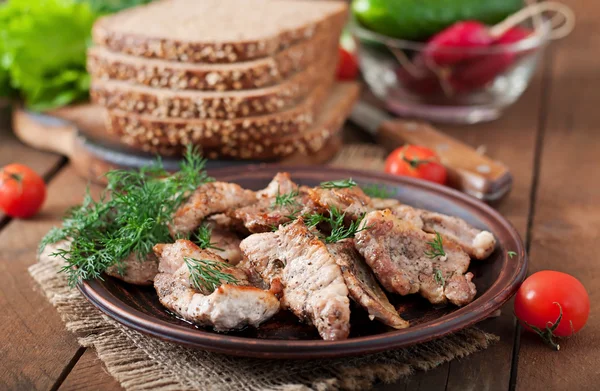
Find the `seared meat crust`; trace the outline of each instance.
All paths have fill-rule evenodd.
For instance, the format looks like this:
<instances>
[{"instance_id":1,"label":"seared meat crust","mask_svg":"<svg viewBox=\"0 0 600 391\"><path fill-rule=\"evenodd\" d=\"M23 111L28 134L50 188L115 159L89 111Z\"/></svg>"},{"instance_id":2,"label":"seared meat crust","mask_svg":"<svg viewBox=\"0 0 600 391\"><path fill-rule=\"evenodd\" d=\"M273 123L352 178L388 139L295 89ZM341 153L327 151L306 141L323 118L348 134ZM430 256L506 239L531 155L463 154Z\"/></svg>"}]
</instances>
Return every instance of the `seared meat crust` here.
<instances>
[{"instance_id":1,"label":"seared meat crust","mask_svg":"<svg viewBox=\"0 0 600 391\"><path fill-rule=\"evenodd\" d=\"M340 267L351 298L369 312L369 315L387 325L397 329L407 328L410 324L401 318L394 307L389 301L385 293L379 285L372 271L360 255L355 248L352 238L335 243L327 244L327 248Z\"/></svg>"},{"instance_id":2,"label":"seared meat crust","mask_svg":"<svg viewBox=\"0 0 600 391\"><path fill-rule=\"evenodd\" d=\"M281 283L283 290L283 297L281 301L283 308L289 309L301 319L314 324L324 340L338 340L347 338L349 331L350 310L349 306L348 291L341 270L323 243L311 233L300 218L291 224L280 227L277 232L256 234L250 236L242 241L241 246L242 251L257 272L272 286Z\"/></svg>"},{"instance_id":3,"label":"seared meat crust","mask_svg":"<svg viewBox=\"0 0 600 391\"><path fill-rule=\"evenodd\" d=\"M401 220L394 216L390 210L369 212L361 223L361 228L370 227L357 233L355 240L356 246L374 272L376 276L386 290L403 295L419 293L433 304L444 303L449 300L453 304L461 306L471 302L475 296L477 290L471 280L473 276L467 272L470 262L469 257L454 241L444 240L443 247L446 255L432 258L425 254L431 250L429 243L434 241L436 235L428 234L409 222Z\"/></svg>"}]
</instances>

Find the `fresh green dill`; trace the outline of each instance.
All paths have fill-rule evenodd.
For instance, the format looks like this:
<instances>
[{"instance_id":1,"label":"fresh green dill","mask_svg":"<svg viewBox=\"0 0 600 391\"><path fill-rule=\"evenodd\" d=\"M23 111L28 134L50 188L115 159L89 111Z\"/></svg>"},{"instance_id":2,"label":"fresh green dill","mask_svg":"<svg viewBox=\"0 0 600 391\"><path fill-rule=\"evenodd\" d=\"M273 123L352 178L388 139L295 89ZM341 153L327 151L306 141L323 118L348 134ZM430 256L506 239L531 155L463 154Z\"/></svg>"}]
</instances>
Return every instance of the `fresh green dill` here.
<instances>
[{"instance_id":1,"label":"fresh green dill","mask_svg":"<svg viewBox=\"0 0 600 391\"><path fill-rule=\"evenodd\" d=\"M290 206L293 206L298 204L297 198L299 194L299 190L293 190L287 193L281 194L279 188L271 207L274 208L278 207L282 208Z\"/></svg>"},{"instance_id":2,"label":"fresh green dill","mask_svg":"<svg viewBox=\"0 0 600 391\"><path fill-rule=\"evenodd\" d=\"M347 188L351 188L357 186L357 183L351 178L347 178L349 179L345 179L334 181L321 182L320 187L324 189Z\"/></svg>"},{"instance_id":3,"label":"fresh green dill","mask_svg":"<svg viewBox=\"0 0 600 391\"><path fill-rule=\"evenodd\" d=\"M212 233L212 228L206 224L202 224L198 230L196 234L196 240L200 248L205 249L212 249L220 251L224 251L224 249L220 248L215 245L216 243L211 243Z\"/></svg>"},{"instance_id":4,"label":"fresh green dill","mask_svg":"<svg viewBox=\"0 0 600 391\"><path fill-rule=\"evenodd\" d=\"M184 260L190 274L190 282L192 283L193 287L199 290L206 290L211 292L218 288L221 284L226 283L236 285L240 282L232 275L224 271L228 265L222 262L215 261L211 260L197 259L185 257Z\"/></svg>"},{"instance_id":5,"label":"fresh green dill","mask_svg":"<svg viewBox=\"0 0 600 391\"><path fill-rule=\"evenodd\" d=\"M441 235L437 232L435 232L435 237L433 241L426 243L430 246L431 250L425 251L425 255L430 258L433 259L437 257L442 257L446 255L446 254L443 247L443 239Z\"/></svg>"},{"instance_id":6,"label":"fresh green dill","mask_svg":"<svg viewBox=\"0 0 600 391\"><path fill-rule=\"evenodd\" d=\"M344 239L351 238L355 236L359 232L369 228L370 227L365 227L359 228L364 217L364 215L353 221L346 227L345 221L346 215L337 208L331 206L328 215L315 213L305 216L305 224L309 227L314 227L321 223L328 223L331 230L329 235L322 238L326 243L335 243Z\"/></svg>"},{"instance_id":7,"label":"fresh green dill","mask_svg":"<svg viewBox=\"0 0 600 391\"><path fill-rule=\"evenodd\" d=\"M443 272L439 269L434 269L434 279L439 286L444 287L445 285L445 280L443 276Z\"/></svg>"},{"instance_id":8,"label":"fresh green dill","mask_svg":"<svg viewBox=\"0 0 600 391\"><path fill-rule=\"evenodd\" d=\"M367 185L360 186L364 193L370 197L377 198L391 198L396 194L396 190L389 190L385 185L381 184L371 184Z\"/></svg>"},{"instance_id":9,"label":"fresh green dill","mask_svg":"<svg viewBox=\"0 0 600 391\"><path fill-rule=\"evenodd\" d=\"M517 255L517 253L513 251L508 251L507 254L511 259L515 256Z\"/></svg>"},{"instance_id":10,"label":"fresh green dill","mask_svg":"<svg viewBox=\"0 0 600 391\"><path fill-rule=\"evenodd\" d=\"M61 271L67 274L70 286L74 286L83 280L99 278L108 267L115 265L122 271L122 261L132 254L140 261L144 260L156 243L173 242L168 227L168 223L176 209L180 206L193 190L202 184L211 180L204 171L205 161L194 148L189 147L181 166L181 170L171 175L162 167L162 162L158 159L155 164L137 171L114 170L106 174L108 186L98 201L94 200L88 191L81 205L70 210L64 218L62 227L52 229L43 239L40 246L40 252L46 245L63 240L70 240L70 245L68 249L59 250L52 255L64 258L65 264Z\"/></svg>"}]
</instances>

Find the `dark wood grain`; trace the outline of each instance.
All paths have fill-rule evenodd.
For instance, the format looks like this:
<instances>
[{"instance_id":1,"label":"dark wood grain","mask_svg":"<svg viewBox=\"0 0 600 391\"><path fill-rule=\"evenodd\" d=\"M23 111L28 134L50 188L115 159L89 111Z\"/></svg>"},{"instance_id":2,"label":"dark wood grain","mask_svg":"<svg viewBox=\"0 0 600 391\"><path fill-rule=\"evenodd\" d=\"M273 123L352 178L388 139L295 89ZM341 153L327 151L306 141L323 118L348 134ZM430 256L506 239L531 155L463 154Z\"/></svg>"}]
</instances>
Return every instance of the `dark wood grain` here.
<instances>
[{"instance_id":1,"label":"dark wood grain","mask_svg":"<svg viewBox=\"0 0 600 391\"><path fill-rule=\"evenodd\" d=\"M458 127L442 126L444 131L474 146L483 146L491 158L499 160L508 166L514 178L512 193L493 206L512 223L525 241L527 240L527 228L531 205L532 180L534 176L534 161L536 150L536 140L540 125L540 112L546 81L541 67L533 80L532 84L517 104L508 109L504 116L495 122L467 127ZM499 336L501 340L490 348L471 356L450 363L446 390L458 391L467 390L508 390L511 376L511 362L516 329L511 303L503 308L500 316L483 322L480 326L484 330ZM441 386L431 389L443 389Z\"/></svg>"},{"instance_id":2,"label":"dark wood grain","mask_svg":"<svg viewBox=\"0 0 600 391\"><path fill-rule=\"evenodd\" d=\"M102 361L97 357L96 352L92 349L87 349L78 361L59 388L60 391L95 391L99 390L106 391L119 391L123 390L119 383L109 374L103 365Z\"/></svg>"},{"instance_id":3,"label":"dark wood grain","mask_svg":"<svg viewBox=\"0 0 600 391\"><path fill-rule=\"evenodd\" d=\"M536 206L532 229L531 258L531 272L546 269L554 269L574 275L583 283L590 295L591 313L587 326L575 337L561 342L561 351L556 353L548 349L538 338L528 333L522 335L517 382L517 390L551 389L596 390L600 381L600 294L598 251L600 232L600 182L598 172L600 165L600 112L596 104L600 99L600 57L585 55L591 47L600 47L598 20L600 12L598 3L581 0L571 0L566 3L573 7L578 17L578 26L569 38L554 47L551 77L548 99L548 115L545 125L543 149L540 160L541 169L536 197Z\"/></svg>"},{"instance_id":4,"label":"dark wood grain","mask_svg":"<svg viewBox=\"0 0 600 391\"><path fill-rule=\"evenodd\" d=\"M27 267L36 261L38 243L43 235L58 222L60 217L69 206L78 203L85 185L67 169L51 182L46 203L42 212L30 220L12 220L0 233L0 313L0 335L4 336L0 348L0 389L7 390L19 389L28 390L48 390L54 385L70 362L79 348L74 336L66 330L58 314L32 280L27 271Z\"/></svg>"}]
</instances>

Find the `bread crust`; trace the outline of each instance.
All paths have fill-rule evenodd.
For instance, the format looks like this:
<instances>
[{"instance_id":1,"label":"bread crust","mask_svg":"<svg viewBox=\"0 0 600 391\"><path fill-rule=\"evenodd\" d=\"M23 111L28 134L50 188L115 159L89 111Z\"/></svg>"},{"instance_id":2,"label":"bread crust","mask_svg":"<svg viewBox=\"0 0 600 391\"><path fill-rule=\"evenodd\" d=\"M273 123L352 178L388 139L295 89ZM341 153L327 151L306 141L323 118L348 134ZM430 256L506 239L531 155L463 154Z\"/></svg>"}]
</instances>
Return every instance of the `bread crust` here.
<instances>
[{"instance_id":1,"label":"bread crust","mask_svg":"<svg viewBox=\"0 0 600 391\"><path fill-rule=\"evenodd\" d=\"M162 37L115 31L112 27L113 23L118 23L118 17L136 12L136 8L117 14L100 18L94 25L92 31L93 42L97 45L105 47L112 51L131 55L139 57L152 58L190 63L232 63L252 60L272 56L278 52L294 44L320 35L331 36L338 35L348 16L347 6L342 6L344 2L340 2L339 10L313 22L297 28L285 29L276 34L259 40L255 39L241 39L230 42L202 42L166 39Z\"/></svg>"},{"instance_id":2,"label":"bread crust","mask_svg":"<svg viewBox=\"0 0 600 391\"><path fill-rule=\"evenodd\" d=\"M164 155L176 155L181 153L189 143L201 146L207 158L257 159L268 160L279 159L296 153L307 154L318 152L330 139L338 134L353 105L357 98L359 89L356 83L338 83L332 90L328 84L317 88L306 101L290 110L273 115L226 121L214 120L199 121L169 120L138 116L126 112L112 111L107 112L107 129L119 136L122 142L133 148Z\"/></svg>"}]
</instances>

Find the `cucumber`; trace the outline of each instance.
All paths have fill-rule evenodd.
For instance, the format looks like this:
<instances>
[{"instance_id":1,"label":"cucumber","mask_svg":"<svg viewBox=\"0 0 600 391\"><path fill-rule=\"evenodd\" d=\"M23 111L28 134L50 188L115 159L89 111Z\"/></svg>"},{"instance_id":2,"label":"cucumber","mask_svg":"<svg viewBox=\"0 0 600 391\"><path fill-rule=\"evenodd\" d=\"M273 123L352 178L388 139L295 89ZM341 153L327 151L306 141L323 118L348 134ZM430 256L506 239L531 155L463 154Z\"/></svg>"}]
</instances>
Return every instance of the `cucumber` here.
<instances>
[{"instance_id":1,"label":"cucumber","mask_svg":"<svg viewBox=\"0 0 600 391\"><path fill-rule=\"evenodd\" d=\"M420 41L425 40L447 27L459 21L466 20L477 20L490 25L497 23L523 7L523 0L354 0L352 4L352 11L359 23L368 29L381 34L396 38Z\"/></svg>"}]
</instances>

